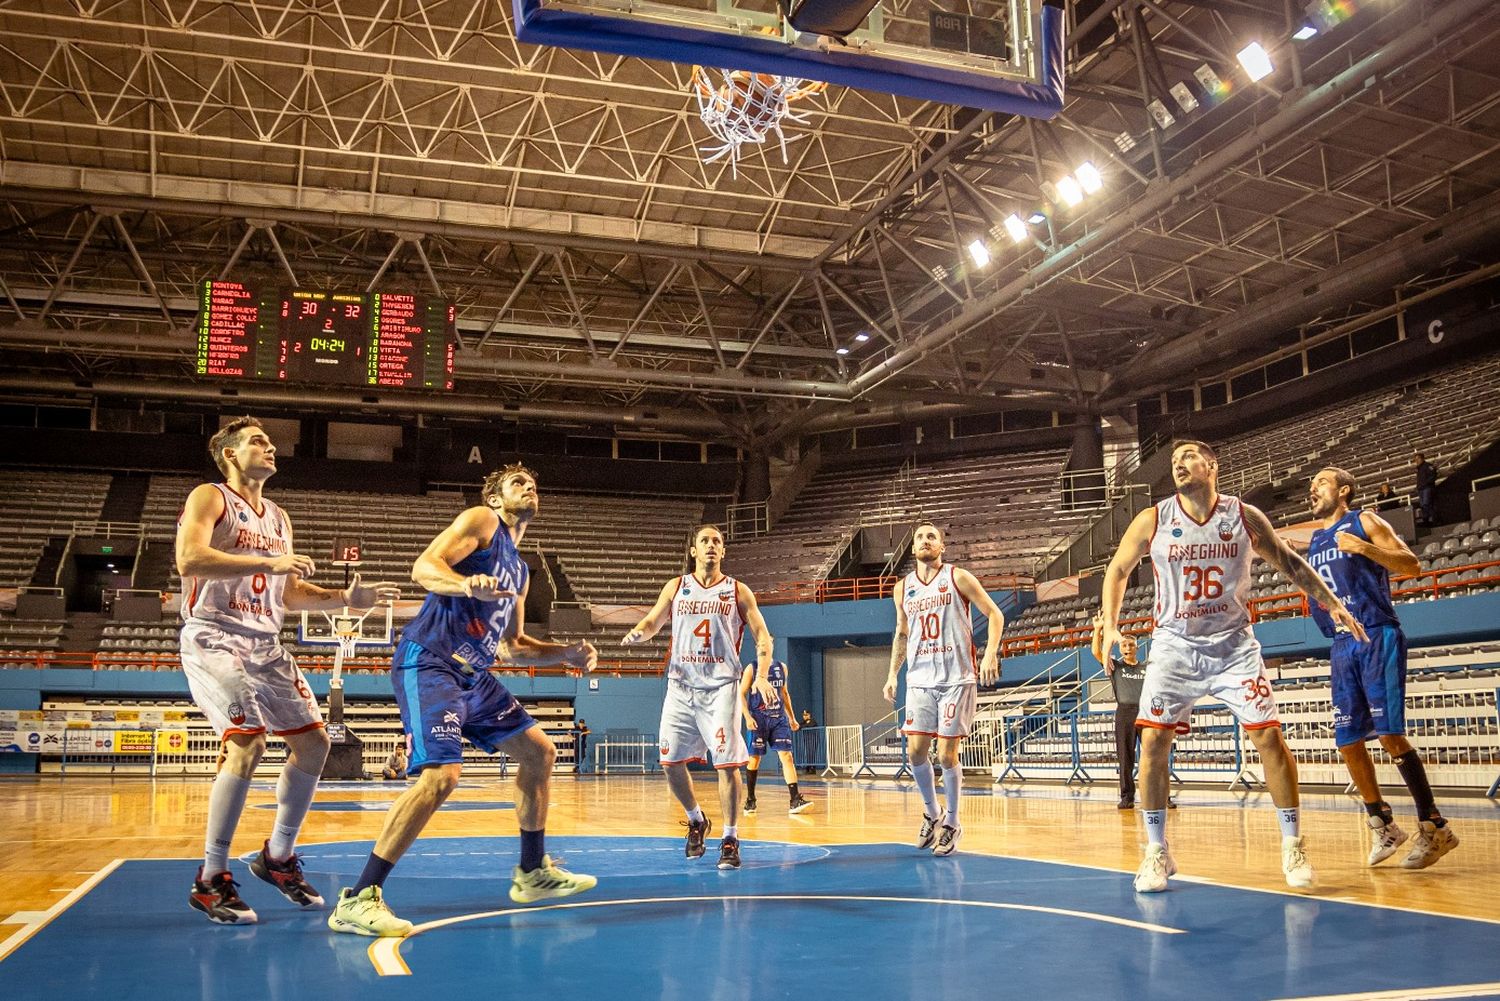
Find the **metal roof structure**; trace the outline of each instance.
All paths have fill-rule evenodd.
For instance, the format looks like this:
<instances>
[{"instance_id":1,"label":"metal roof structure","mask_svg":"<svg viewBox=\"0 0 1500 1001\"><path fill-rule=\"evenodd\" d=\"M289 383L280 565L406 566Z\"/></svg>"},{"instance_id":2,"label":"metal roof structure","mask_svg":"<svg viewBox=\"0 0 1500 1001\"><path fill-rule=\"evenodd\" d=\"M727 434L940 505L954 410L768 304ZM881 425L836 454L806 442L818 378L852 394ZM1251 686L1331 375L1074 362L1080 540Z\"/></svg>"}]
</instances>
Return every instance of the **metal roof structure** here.
<instances>
[{"instance_id":1,"label":"metal roof structure","mask_svg":"<svg viewBox=\"0 0 1500 1001\"><path fill-rule=\"evenodd\" d=\"M1365 0L1355 17L1302 43L1289 40L1302 12L1286 0L1101 0L1071 10L1066 105L1049 123L835 87L807 100L784 165L774 144L741 161L704 166L689 67L517 44L509 4L492 0L7 0L0 8L0 392L215 400L222 388L190 374L197 291L202 280L244 274L311 288L433 291L459 304L458 390L449 396L239 385L242 401L411 413L510 414L691 432L748 444L855 421L1014 407L1110 412L1147 393L1219 372L1387 307L1410 290L1472 280L1500 262L1500 7L1488 0ZM1087 158L1105 175L1105 188L1072 209L1050 204L1045 192ZM1252 85L1233 54L1253 38L1271 48L1277 71ZM1008 214L1045 216L1018 245L1000 227ZM1205 66L1230 87L1212 101L1193 72ZM1186 111L1171 94L1178 81L1194 89L1200 106ZM979 238L993 255L981 268L964 248ZM1152 122L1152 100L1176 118L1165 130ZM897 11L924 19L925 7L899 0Z\"/></svg>"}]
</instances>

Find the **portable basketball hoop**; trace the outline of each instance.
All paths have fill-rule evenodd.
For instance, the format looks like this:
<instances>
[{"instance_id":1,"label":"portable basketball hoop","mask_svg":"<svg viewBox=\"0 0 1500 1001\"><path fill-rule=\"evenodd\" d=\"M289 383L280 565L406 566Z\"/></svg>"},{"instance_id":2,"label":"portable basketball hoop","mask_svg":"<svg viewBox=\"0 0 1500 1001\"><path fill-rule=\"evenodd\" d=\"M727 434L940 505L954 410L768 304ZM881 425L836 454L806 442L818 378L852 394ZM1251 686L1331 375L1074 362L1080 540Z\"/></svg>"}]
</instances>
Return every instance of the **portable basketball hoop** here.
<instances>
[{"instance_id":1,"label":"portable basketball hoop","mask_svg":"<svg viewBox=\"0 0 1500 1001\"><path fill-rule=\"evenodd\" d=\"M808 116L793 109L793 103L825 90L826 82L738 70L714 70L695 65L690 84L697 101L702 121L719 144L715 147L700 147L705 165L728 157L733 175L737 177L737 165L744 145L763 143L773 133L779 142L783 163L788 162L786 145L789 140L782 127L787 122L806 124ZM715 87L709 76L716 71L723 81Z\"/></svg>"}]
</instances>

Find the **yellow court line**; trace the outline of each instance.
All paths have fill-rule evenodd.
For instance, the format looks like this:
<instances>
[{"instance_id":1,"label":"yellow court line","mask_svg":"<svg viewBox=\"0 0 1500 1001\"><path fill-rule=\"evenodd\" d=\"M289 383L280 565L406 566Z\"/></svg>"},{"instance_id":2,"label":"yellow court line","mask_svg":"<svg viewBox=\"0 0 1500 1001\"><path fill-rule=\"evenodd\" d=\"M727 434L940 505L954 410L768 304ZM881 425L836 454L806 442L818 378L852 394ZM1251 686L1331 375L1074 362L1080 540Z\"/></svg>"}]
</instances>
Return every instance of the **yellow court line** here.
<instances>
[{"instance_id":1,"label":"yellow court line","mask_svg":"<svg viewBox=\"0 0 1500 1001\"><path fill-rule=\"evenodd\" d=\"M1187 930L1091 912L1003 902L883 896L849 895L711 895L703 896L641 898L582 902L507 909L456 916L415 926L405 938L382 938L371 944L368 953L377 973L382 976L409 975L411 971L400 955L401 944L420 934L455 924L489 918L558 910L667 903L755 901L794 902L839 901L865 903L904 903L930 905L947 905L1043 913L1103 922L1159 934L1185 934Z\"/></svg>"},{"instance_id":2,"label":"yellow court line","mask_svg":"<svg viewBox=\"0 0 1500 1001\"><path fill-rule=\"evenodd\" d=\"M44 912L41 920L23 926L0 944L0 961L2 961L43 928L94 888L123 863L125 859L115 859L99 870Z\"/></svg>"},{"instance_id":3,"label":"yellow court line","mask_svg":"<svg viewBox=\"0 0 1500 1001\"><path fill-rule=\"evenodd\" d=\"M1277 1000L1282 1001L1426 1001L1430 999L1461 998L1493 996L1500 996L1500 982L1396 989L1388 991L1351 993L1347 994L1312 996Z\"/></svg>"}]
</instances>

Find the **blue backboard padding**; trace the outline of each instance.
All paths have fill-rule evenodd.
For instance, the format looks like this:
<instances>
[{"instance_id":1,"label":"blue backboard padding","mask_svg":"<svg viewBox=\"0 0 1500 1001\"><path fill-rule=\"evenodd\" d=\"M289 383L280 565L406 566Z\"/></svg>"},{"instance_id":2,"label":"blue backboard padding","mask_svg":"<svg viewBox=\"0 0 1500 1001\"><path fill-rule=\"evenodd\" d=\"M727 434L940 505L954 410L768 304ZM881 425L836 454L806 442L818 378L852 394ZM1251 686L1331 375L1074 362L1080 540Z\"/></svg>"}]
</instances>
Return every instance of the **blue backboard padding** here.
<instances>
[{"instance_id":1,"label":"blue backboard padding","mask_svg":"<svg viewBox=\"0 0 1500 1001\"><path fill-rule=\"evenodd\" d=\"M523 42L826 81L868 90L1049 120L1061 108L1063 96L1063 10L1049 5L1041 8L1039 39L1040 83L1027 83L990 79L957 66L948 67L914 64L895 57L836 50L827 52L793 47L774 37L755 35L738 36L706 28L645 22L617 15L545 9L539 0L513 0L517 38Z\"/></svg>"}]
</instances>

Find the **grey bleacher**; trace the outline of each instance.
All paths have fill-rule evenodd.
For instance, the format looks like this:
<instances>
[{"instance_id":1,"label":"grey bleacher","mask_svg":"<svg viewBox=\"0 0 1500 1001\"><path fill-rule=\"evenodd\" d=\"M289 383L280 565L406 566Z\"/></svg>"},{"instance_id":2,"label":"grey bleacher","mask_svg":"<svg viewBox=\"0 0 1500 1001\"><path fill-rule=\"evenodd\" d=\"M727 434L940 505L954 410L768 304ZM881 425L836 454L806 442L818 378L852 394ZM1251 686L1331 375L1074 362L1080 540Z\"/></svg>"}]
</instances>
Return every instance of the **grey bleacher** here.
<instances>
[{"instance_id":1,"label":"grey bleacher","mask_svg":"<svg viewBox=\"0 0 1500 1001\"><path fill-rule=\"evenodd\" d=\"M62 622L54 620L27 620L4 616L0 618L0 651L23 654L42 653L59 649L64 626Z\"/></svg>"},{"instance_id":2,"label":"grey bleacher","mask_svg":"<svg viewBox=\"0 0 1500 1001\"><path fill-rule=\"evenodd\" d=\"M71 473L44 471L4 470L0 475L0 586L11 587L30 584L32 575L50 536L70 536L75 521L96 521L113 478L109 474Z\"/></svg>"}]
</instances>

